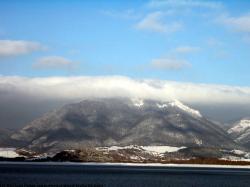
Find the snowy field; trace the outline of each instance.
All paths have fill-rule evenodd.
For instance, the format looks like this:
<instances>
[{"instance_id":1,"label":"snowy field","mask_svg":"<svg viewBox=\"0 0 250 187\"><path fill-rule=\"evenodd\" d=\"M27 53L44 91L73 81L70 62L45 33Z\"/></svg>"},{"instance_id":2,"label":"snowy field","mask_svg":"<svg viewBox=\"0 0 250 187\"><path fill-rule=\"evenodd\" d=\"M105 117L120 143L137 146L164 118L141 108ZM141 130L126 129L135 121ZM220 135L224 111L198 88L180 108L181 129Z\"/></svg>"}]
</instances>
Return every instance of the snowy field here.
<instances>
[{"instance_id":1,"label":"snowy field","mask_svg":"<svg viewBox=\"0 0 250 187\"><path fill-rule=\"evenodd\" d=\"M163 154L167 152L169 153L170 152L176 152L180 150L181 149L187 148L183 146L183 147L166 146L140 146L130 145L128 146L118 146L104 147L100 147L96 149L103 150L112 151L124 149L137 149L148 152L154 154Z\"/></svg>"},{"instance_id":2,"label":"snowy field","mask_svg":"<svg viewBox=\"0 0 250 187\"><path fill-rule=\"evenodd\" d=\"M153 153L162 154L163 154L167 152L176 152L180 150L181 149L187 148L185 147L181 147L165 146L140 146L143 150L148 151Z\"/></svg>"},{"instance_id":3,"label":"snowy field","mask_svg":"<svg viewBox=\"0 0 250 187\"><path fill-rule=\"evenodd\" d=\"M0 157L10 158L14 158L20 156L14 151L17 149L13 148L0 148Z\"/></svg>"}]
</instances>

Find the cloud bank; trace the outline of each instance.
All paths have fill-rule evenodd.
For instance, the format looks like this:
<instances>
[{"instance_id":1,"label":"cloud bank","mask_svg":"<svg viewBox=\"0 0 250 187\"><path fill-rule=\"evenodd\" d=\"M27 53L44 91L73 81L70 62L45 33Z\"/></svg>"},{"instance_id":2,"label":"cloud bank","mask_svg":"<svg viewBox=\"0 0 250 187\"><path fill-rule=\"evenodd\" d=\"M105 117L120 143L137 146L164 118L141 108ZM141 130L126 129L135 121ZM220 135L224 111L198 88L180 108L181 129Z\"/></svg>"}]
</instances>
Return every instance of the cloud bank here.
<instances>
[{"instance_id":1,"label":"cloud bank","mask_svg":"<svg viewBox=\"0 0 250 187\"><path fill-rule=\"evenodd\" d=\"M63 99L70 100L75 99L77 100L92 97L128 97L150 99L157 99L163 101L168 101L174 99L178 99L184 102L193 103L246 103L250 104L250 87L238 87L223 85L197 84L193 83L177 82L161 80L153 80L149 79L139 80L121 76L104 76L90 77L86 76L74 77L55 77L33 78L13 76L0 76L0 94L11 94L15 93L32 96L32 97L56 99Z\"/></svg>"},{"instance_id":2,"label":"cloud bank","mask_svg":"<svg viewBox=\"0 0 250 187\"><path fill-rule=\"evenodd\" d=\"M195 84L193 83L176 82L161 80L153 80L149 79L139 80L121 76L75 77L55 77L33 78L14 76L0 76L0 119L1 121L0 128L18 128L22 127L34 119L39 117L45 113L59 108L65 104L76 102L89 98L98 97L98 98L119 97L126 97L148 99L153 99L163 101L169 101L173 99L178 99L196 109L200 110L203 115L213 119L224 121L232 120L250 115L250 87L235 87L223 85Z\"/></svg>"}]
</instances>

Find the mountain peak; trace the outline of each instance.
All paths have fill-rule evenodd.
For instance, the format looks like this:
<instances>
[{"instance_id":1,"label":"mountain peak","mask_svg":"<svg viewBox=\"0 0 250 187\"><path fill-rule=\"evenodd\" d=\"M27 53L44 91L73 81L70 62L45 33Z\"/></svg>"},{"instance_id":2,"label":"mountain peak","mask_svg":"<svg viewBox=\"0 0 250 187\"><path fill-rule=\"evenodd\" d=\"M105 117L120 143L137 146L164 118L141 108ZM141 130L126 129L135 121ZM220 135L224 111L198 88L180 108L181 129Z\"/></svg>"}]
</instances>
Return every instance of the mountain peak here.
<instances>
[{"instance_id":1,"label":"mountain peak","mask_svg":"<svg viewBox=\"0 0 250 187\"><path fill-rule=\"evenodd\" d=\"M176 99L171 102L162 102L154 100L144 100L140 98L132 98L131 100L133 105L136 107L140 108L146 105L150 104L152 107L152 105L156 106L161 109L171 107L175 107L186 113L190 114L191 116L200 118L202 117L201 113L197 110L193 109L190 107L184 104L180 101Z\"/></svg>"},{"instance_id":2,"label":"mountain peak","mask_svg":"<svg viewBox=\"0 0 250 187\"><path fill-rule=\"evenodd\" d=\"M20 141L23 146L39 151L54 150L59 150L67 148L74 148L80 145L84 146L88 145L95 146L122 146L130 145L153 146L157 145L166 146L214 146L235 148L236 144L228 137L225 131L216 127L213 123L200 117L199 112L192 109L177 101L164 103L164 102L140 99L126 100L108 99L100 100L97 102L94 100L86 100L82 102L67 105L55 111L36 119L11 137L13 141ZM203 136L207 134L213 134L213 137L209 136Z\"/></svg>"},{"instance_id":3,"label":"mountain peak","mask_svg":"<svg viewBox=\"0 0 250 187\"><path fill-rule=\"evenodd\" d=\"M244 118L240 120L241 121L236 122L234 126L230 129L229 128L228 133L235 133L235 132L239 133L243 132L248 129L250 128L250 118Z\"/></svg>"},{"instance_id":4,"label":"mountain peak","mask_svg":"<svg viewBox=\"0 0 250 187\"><path fill-rule=\"evenodd\" d=\"M243 146L250 147L250 140L249 142L250 136L250 119L249 117L247 118L243 118L240 120L234 123L234 125L227 131L234 140L235 138L235 141L243 145Z\"/></svg>"},{"instance_id":5,"label":"mountain peak","mask_svg":"<svg viewBox=\"0 0 250 187\"><path fill-rule=\"evenodd\" d=\"M186 105L185 105L181 102L180 101L175 99L173 102L170 102L170 106L175 107L177 107L182 110L192 115L193 116L201 118L202 116L199 111L191 108Z\"/></svg>"}]
</instances>

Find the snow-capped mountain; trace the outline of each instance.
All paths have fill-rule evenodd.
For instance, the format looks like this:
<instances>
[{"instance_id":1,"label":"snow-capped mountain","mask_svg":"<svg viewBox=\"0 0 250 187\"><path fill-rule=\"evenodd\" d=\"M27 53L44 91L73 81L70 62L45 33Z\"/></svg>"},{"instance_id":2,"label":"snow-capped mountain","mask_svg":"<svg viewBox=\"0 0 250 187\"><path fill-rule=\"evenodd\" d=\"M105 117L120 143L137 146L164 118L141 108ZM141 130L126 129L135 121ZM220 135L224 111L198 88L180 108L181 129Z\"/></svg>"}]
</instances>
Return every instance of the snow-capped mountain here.
<instances>
[{"instance_id":1,"label":"snow-capped mountain","mask_svg":"<svg viewBox=\"0 0 250 187\"><path fill-rule=\"evenodd\" d=\"M182 110L188 113L193 116L201 118L202 116L198 110L195 110L185 105L179 101L178 100L174 100L174 102L172 102L171 101L170 106L175 107L177 107Z\"/></svg>"},{"instance_id":2,"label":"snow-capped mountain","mask_svg":"<svg viewBox=\"0 0 250 187\"><path fill-rule=\"evenodd\" d=\"M151 146L160 145L182 147L180 146L190 147L201 146L216 147L233 148L237 147L234 141L229 137L225 131L202 116L200 112L185 105L179 101L167 102L163 102L151 100L133 99L122 99L114 98L112 99L93 99L85 100L79 103L71 104L65 106L58 110L45 114L40 118L33 121L18 132L11 136L12 140L22 142L22 145L31 149L44 151L49 150L61 150L67 148L78 148L82 146L123 146L130 145Z\"/></svg>"},{"instance_id":3,"label":"snow-capped mountain","mask_svg":"<svg viewBox=\"0 0 250 187\"><path fill-rule=\"evenodd\" d=\"M236 141L249 148L250 148L250 117L246 118L244 118L240 120L235 123L234 124L228 131L228 132Z\"/></svg>"}]
</instances>

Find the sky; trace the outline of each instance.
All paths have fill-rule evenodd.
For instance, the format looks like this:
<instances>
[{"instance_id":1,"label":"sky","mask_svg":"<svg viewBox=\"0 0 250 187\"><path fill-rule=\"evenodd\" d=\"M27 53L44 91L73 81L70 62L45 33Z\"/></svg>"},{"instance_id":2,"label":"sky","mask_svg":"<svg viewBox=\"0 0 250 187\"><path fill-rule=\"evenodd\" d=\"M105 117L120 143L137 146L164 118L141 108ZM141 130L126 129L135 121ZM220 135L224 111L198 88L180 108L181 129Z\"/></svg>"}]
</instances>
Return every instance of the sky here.
<instances>
[{"instance_id":1,"label":"sky","mask_svg":"<svg viewBox=\"0 0 250 187\"><path fill-rule=\"evenodd\" d=\"M31 77L62 76L79 76L86 75L90 76L103 75L122 75L137 78L151 78L190 82L250 86L250 78L248 71L250 56L249 50L250 42L250 1L207 1L191 0L123 1L48 1L0 1L0 74L4 76L14 75Z\"/></svg>"},{"instance_id":2,"label":"sky","mask_svg":"<svg viewBox=\"0 0 250 187\"><path fill-rule=\"evenodd\" d=\"M216 119L230 119L250 115L250 78L249 74L250 60L250 1L240 0L160 0L96 1L64 0L22 1L0 1L0 118L3 122L0 126L7 126L20 123L19 126L49 110L71 101L79 100L93 95L102 96L130 96L165 100L178 99L197 107ZM234 107L235 111L227 109L229 105ZM219 109L223 116L218 115ZM18 120L13 122L13 117ZM229 116L233 113L238 115Z\"/></svg>"}]
</instances>

